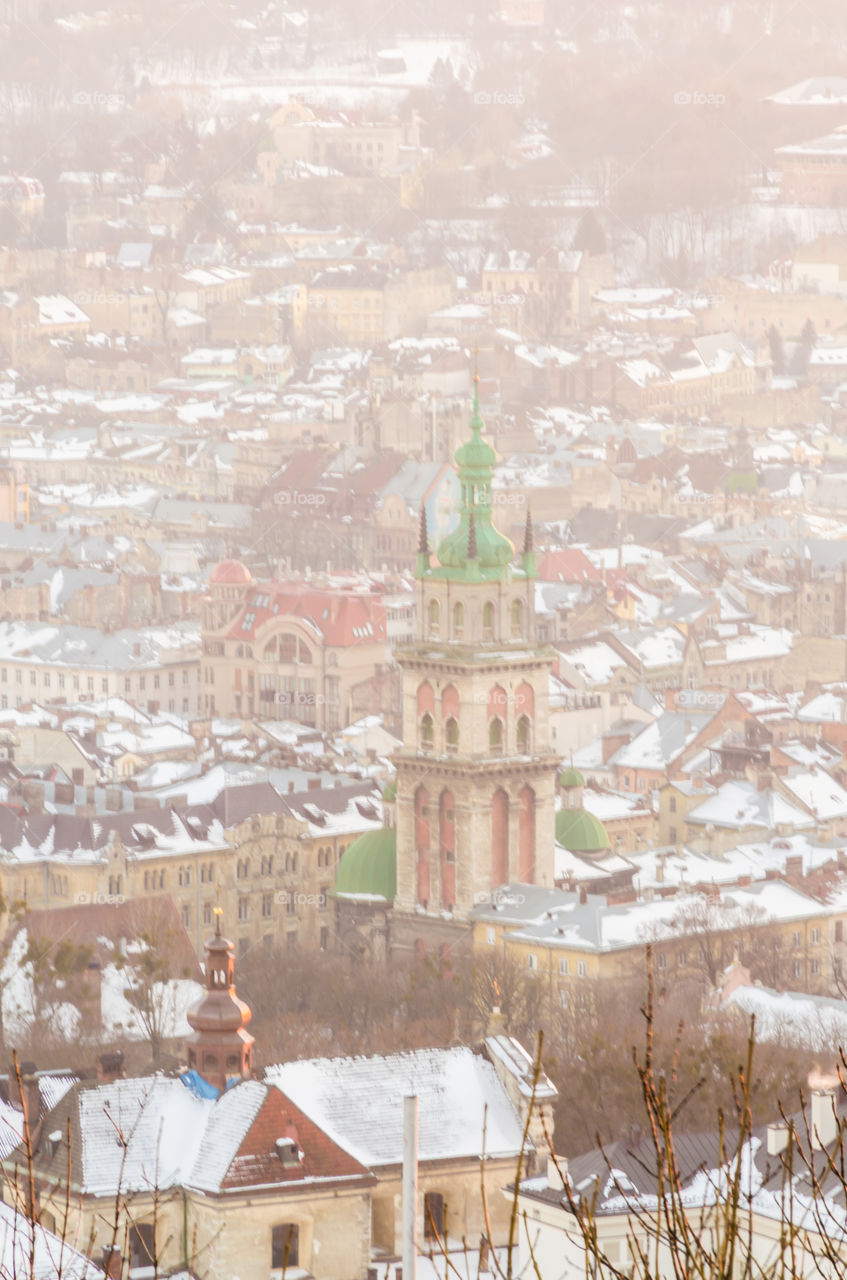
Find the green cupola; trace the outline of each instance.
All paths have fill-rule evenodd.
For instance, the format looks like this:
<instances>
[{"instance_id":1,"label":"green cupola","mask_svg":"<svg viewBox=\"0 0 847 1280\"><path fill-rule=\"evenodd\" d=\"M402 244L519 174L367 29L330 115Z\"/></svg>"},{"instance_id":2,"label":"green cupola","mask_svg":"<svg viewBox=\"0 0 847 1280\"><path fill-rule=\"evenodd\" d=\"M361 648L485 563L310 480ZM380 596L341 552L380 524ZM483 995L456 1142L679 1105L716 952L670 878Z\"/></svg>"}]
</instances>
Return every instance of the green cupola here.
<instances>
[{"instance_id":1,"label":"green cupola","mask_svg":"<svg viewBox=\"0 0 847 1280\"><path fill-rule=\"evenodd\" d=\"M393 901L396 895L397 876L396 863L396 830L388 826L366 832L354 840L342 857L338 867L335 884L331 892L331 896L356 899Z\"/></svg>"},{"instance_id":2,"label":"green cupola","mask_svg":"<svg viewBox=\"0 0 847 1280\"><path fill-rule=\"evenodd\" d=\"M461 491L461 502L458 527L444 538L437 549L437 556L442 572L434 571L437 575L471 581L503 577L514 559L514 545L492 524L492 491L493 469L497 460L496 452L482 436L484 425L479 406L479 374L474 377L473 413L469 423L470 439L460 446L455 455Z\"/></svg>"}]
</instances>

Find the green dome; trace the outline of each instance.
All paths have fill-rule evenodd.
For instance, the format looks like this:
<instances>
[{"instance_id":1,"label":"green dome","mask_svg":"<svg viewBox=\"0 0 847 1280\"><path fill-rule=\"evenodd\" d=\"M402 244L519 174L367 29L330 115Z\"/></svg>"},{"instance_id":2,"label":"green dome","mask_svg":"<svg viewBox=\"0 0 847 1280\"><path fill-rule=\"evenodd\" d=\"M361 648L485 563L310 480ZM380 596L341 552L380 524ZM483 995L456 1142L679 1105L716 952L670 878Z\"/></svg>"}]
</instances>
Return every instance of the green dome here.
<instances>
[{"instance_id":1,"label":"green dome","mask_svg":"<svg viewBox=\"0 0 847 1280\"><path fill-rule=\"evenodd\" d=\"M596 817L584 809L571 809L563 808L556 813L555 832L557 842L571 852L584 853L595 853L608 850L611 844L604 826Z\"/></svg>"},{"instance_id":2,"label":"green dome","mask_svg":"<svg viewBox=\"0 0 847 1280\"><path fill-rule=\"evenodd\" d=\"M381 796L382 801L388 803L395 801L397 793L397 785L396 778L390 780L383 790Z\"/></svg>"},{"instance_id":3,"label":"green dome","mask_svg":"<svg viewBox=\"0 0 847 1280\"><path fill-rule=\"evenodd\" d=\"M493 468L497 461L497 454L493 447L481 438L483 423L481 418L475 413L470 422L472 434L470 439L458 448L455 455L455 461L457 468L461 471L471 471L476 472L487 471Z\"/></svg>"},{"instance_id":4,"label":"green dome","mask_svg":"<svg viewBox=\"0 0 847 1280\"><path fill-rule=\"evenodd\" d=\"M515 553L514 545L490 523L490 518L484 521L478 508L475 523L475 533L477 548L477 561L481 569L501 568L511 564ZM437 552L439 562L443 567L462 568L468 565L469 513L463 511L458 527L441 542Z\"/></svg>"},{"instance_id":5,"label":"green dome","mask_svg":"<svg viewBox=\"0 0 847 1280\"><path fill-rule=\"evenodd\" d=\"M392 902L396 894L396 829L384 827L362 834L352 843L341 858L333 891L335 895L354 897L380 897Z\"/></svg>"},{"instance_id":6,"label":"green dome","mask_svg":"<svg viewBox=\"0 0 847 1280\"><path fill-rule=\"evenodd\" d=\"M559 779L559 785L563 788L573 788L583 786L585 781L583 775L571 765L560 774Z\"/></svg>"}]
</instances>

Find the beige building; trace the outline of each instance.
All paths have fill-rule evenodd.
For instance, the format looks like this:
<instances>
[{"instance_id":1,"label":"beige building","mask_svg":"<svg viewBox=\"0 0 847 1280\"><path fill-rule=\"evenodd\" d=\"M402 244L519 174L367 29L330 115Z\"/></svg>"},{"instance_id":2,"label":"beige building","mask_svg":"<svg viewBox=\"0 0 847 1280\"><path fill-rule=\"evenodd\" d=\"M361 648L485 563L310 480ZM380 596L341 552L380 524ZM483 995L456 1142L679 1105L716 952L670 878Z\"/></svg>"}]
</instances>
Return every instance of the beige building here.
<instances>
[{"instance_id":1,"label":"beige building","mask_svg":"<svg viewBox=\"0 0 847 1280\"><path fill-rule=\"evenodd\" d=\"M200 646L197 632L190 624L176 623L164 630L138 628L108 633L93 627L49 627L37 622L0 623L0 709L19 708L36 700L43 703L123 697L150 710L159 710L173 699L175 710L184 715L195 715L199 709Z\"/></svg>"},{"instance_id":2,"label":"beige building","mask_svg":"<svg viewBox=\"0 0 847 1280\"><path fill-rule=\"evenodd\" d=\"M31 1173L39 1195L41 1222L51 1227L67 1218L71 1238L85 1240L94 1257L117 1273L115 1246L129 1251L128 1266L170 1273L181 1268L205 1280L238 1274L250 1280L304 1273L318 1280L362 1280L374 1258L397 1261L401 1250L402 1097L410 1091L418 1100L416 1219L420 1253L438 1249L440 1240L461 1241L457 1256L485 1234L498 1247L509 1241L510 1208L499 1192L522 1154L526 1172L538 1173L552 1137L555 1089L542 1072L532 1086L533 1060L519 1043L493 1029L477 1053L469 1047L425 1049L383 1057L297 1061L269 1067L258 1080L250 1009L236 995L234 946L220 934L220 913L215 934L206 944L205 993L188 1013L187 1072L126 1080L116 1055L102 1055L96 1084L64 1077L47 1102L37 1077L26 1075L12 1105L29 1117L36 1135ZM31 1171L23 1143L5 1159L10 1186L19 1186ZM74 1194L67 1195L69 1167Z\"/></svg>"},{"instance_id":3,"label":"beige building","mask_svg":"<svg viewBox=\"0 0 847 1280\"><path fill-rule=\"evenodd\" d=\"M224 560L212 573L210 595L204 607L202 690L203 710L210 714L291 719L326 730L339 729L349 723L353 689L390 664L384 604L378 594L351 586L320 585L309 581L254 582L244 564Z\"/></svg>"}]
</instances>

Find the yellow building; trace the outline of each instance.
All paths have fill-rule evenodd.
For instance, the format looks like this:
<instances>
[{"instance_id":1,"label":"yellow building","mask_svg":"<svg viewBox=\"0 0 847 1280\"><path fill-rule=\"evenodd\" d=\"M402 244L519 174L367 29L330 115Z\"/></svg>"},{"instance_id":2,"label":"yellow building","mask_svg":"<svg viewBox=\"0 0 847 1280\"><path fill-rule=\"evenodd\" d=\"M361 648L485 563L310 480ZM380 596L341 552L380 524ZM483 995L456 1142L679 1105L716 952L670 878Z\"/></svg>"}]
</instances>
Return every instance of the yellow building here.
<instances>
[{"instance_id":1,"label":"yellow building","mask_svg":"<svg viewBox=\"0 0 847 1280\"><path fill-rule=\"evenodd\" d=\"M9 841L0 858L0 889L7 903L25 902L30 909L52 909L78 902L108 903L167 896L176 903L183 924L198 950L213 923L216 904L227 912L240 954L254 946L328 946L333 911L328 896L341 857L354 838L380 826L380 811L375 794L367 782L281 795L268 783L226 788L212 804L105 814L82 820L53 816L49 837L38 837L25 826L16 845ZM72 797L57 797L66 804Z\"/></svg>"},{"instance_id":2,"label":"yellow building","mask_svg":"<svg viewBox=\"0 0 847 1280\"><path fill-rule=\"evenodd\" d=\"M10 468L0 468L0 522L20 524L28 524L30 520L30 493L29 486L18 481L14 471Z\"/></svg>"},{"instance_id":3,"label":"yellow building","mask_svg":"<svg viewBox=\"0 0 847 1280\"><path fill-rule=\"evenodd\" d=\"M828 963L834 941L843 930L847 907L832 908L780 880L765 880L709 898L699 894L679 894L614 904L602 897L516 884L505 887L474 912L473 943L475 952L531 971L547 988L551 1005L567 1006L575 984L586 979L623 979L643 973L645 944L654 943L657 969L679 977L697 976L707 984L710 963L719 971L729 962L740 940L754 962L766 954L777 954L800 991L828 990L830 979ZM704 955L705 938L709 937L708 955Z\"/></svg>"}]
</instances>

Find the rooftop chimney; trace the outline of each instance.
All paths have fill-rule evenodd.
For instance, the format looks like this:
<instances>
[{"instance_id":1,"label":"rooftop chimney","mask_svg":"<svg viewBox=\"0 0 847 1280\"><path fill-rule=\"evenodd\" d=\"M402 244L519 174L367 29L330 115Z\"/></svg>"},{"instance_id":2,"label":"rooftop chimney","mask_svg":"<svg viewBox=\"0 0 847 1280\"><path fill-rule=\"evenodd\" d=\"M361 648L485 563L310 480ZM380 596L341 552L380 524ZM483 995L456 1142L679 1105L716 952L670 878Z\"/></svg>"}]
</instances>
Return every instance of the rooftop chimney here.
<instances>
[{"instance_id":1,"label":"rooftop chimney","mask_svg":"<svg viewBox=\"0 0 847 1280\"><path fill-rule=\"evenodd\" d=\"M836 1093L839 1087L838 1077L834 1074L827 1076L817 1070L809 1075L810 1103L809 1124L813 1150L822 1150L831 1146L838 1136L840 1127L836 1106Z\"/></svg>"}]
</instances>

